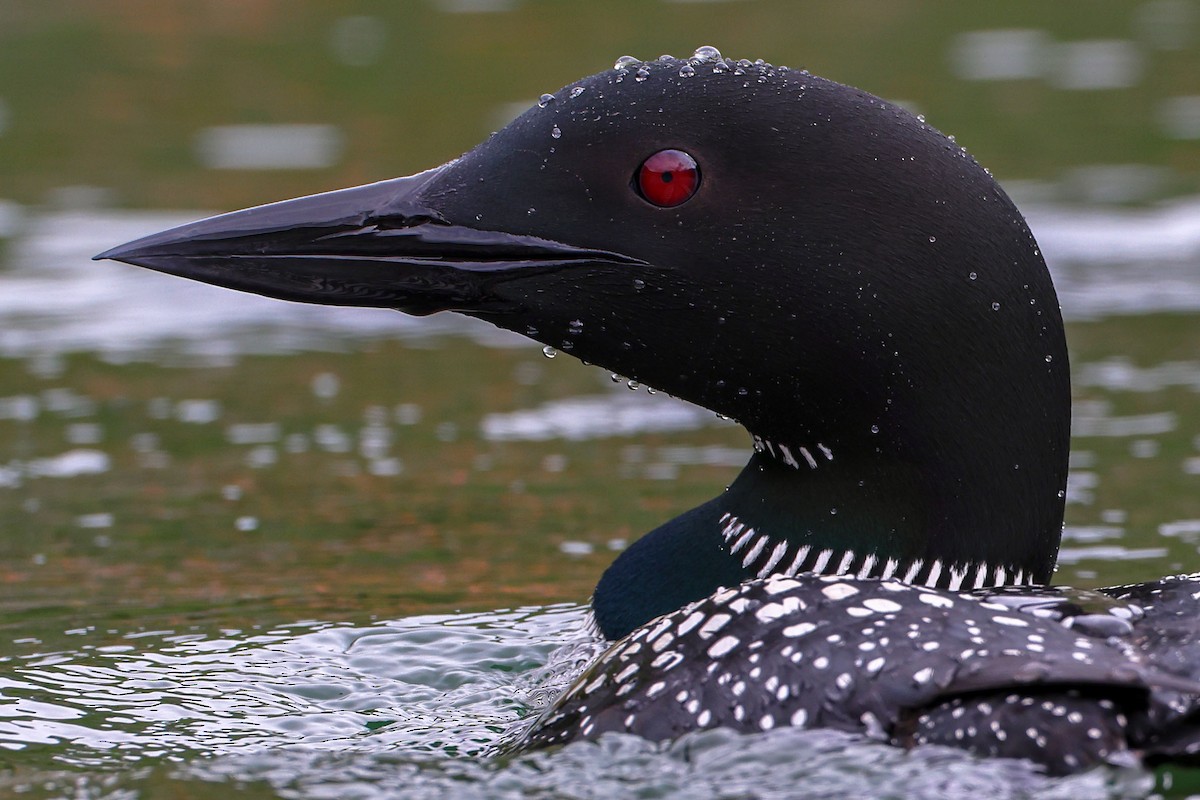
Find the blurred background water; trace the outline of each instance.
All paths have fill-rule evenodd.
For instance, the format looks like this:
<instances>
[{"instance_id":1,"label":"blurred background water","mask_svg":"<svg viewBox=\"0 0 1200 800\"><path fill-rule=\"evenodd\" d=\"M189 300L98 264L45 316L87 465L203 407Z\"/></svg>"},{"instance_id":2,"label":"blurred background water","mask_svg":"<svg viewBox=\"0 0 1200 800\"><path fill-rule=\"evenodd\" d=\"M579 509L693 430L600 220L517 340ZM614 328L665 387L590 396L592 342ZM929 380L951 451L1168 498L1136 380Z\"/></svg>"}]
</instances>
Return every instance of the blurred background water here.
<instances>
[{"instance_id":1,"label":"blurred background water","mask_svg":"<svg viewBox=\"0 0 1200 800\"><path fill-rule=\"evenodd\" d=\"M40 1L0 3L0 792L45 797L533 797L942 796L976 790L998 797L1185 796L1200 784L1193 772L1102 772L1051 782L1016 764L984 764L936 749L908 755L834 734L787 731L742 738L714 731L663 747L621 737L521 759L493 753L593 650L581 605L612 555L655 524L716 494L747 458L745 433L705 411L614 382L606 374L464 319L293 305L201 286L89 257L119 242L213 212L415 172L460 154L549 91L627 55L687 54L700 44L849 82L916 110L987 164L1025 211L1053 271L1068 324L1076 400L1067 525L1057 581L1094 587L1200 566L1200 2L1193 0L928 1L406 0Z\"/></svg>"}]
</instances>

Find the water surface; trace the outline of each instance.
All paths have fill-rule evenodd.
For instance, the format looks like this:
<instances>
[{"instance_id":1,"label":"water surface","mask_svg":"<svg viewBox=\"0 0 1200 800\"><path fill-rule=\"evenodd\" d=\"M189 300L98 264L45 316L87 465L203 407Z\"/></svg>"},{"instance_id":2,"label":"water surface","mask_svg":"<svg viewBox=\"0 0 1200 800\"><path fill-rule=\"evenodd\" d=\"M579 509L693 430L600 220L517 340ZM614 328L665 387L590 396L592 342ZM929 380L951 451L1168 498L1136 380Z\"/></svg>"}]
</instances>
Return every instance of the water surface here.
<instances>
[{"instance_id":1,"label":"water surface","mask_svg":"<svg viewBox=\"0 0 1200 800\"><path fill-rule=\"evenodd\" d=\"M621 736L530 756L503 755L508 744L600 645L587 633L585 601L601 570L626 543L669 516L708 498L736 474L748 451L744 432L708 412L616 382L607 374L453 316L416 320L388 312L301 306L232 293L87 258L110 244L199 214L97 214L40 217L12 247L0 279L0 601L0 642L0 747L6 751L3 786L35 796L111 797L245 794L266 797L792 796L872 796L939 797L971 791L1002 797L1140 797L1169 785L1176 794L1197 777L1189 772L1100 771L1063 781L1048 781L1021 764L976 761L960 753L931 749L908 754L830 732L777 731L748 738L712 731L660 746ZM1076 400L1074 445L1059 581L1092 587L1194 569L1200 561L1200 315L1200 228L1194 202L1184 201L1149 212L1034 206L1029 215L1056 276L1070 330Z\"/></svg>"}]
</instances>

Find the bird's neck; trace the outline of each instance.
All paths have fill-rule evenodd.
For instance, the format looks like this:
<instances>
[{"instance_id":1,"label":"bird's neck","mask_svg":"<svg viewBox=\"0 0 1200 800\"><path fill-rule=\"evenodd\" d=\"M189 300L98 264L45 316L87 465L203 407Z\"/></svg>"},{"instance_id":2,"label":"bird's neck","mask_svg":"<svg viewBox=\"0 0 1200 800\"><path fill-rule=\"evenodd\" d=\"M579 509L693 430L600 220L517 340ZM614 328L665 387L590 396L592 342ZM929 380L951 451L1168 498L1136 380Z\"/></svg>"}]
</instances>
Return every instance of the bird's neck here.
<instances>
[{"instance_id":1,"label":"bird's neck","mask_svg":"<svg viewBox=\"0 0 1200 800\"><path fill-rule=\"evenodd\" d=\"M919 448L894 449L867 441L802 441L754 436L756 454L722 495L656 528L624 552L603 575L592 601L602 633L615 639L648 620L744 580L775 574L821 573L896 578L912 583L955 589L1046 581L1052 568L1061 527L1061 479L1052 465L1005 471L982 455L922 463Z\"/></svg>"}]
</instances>

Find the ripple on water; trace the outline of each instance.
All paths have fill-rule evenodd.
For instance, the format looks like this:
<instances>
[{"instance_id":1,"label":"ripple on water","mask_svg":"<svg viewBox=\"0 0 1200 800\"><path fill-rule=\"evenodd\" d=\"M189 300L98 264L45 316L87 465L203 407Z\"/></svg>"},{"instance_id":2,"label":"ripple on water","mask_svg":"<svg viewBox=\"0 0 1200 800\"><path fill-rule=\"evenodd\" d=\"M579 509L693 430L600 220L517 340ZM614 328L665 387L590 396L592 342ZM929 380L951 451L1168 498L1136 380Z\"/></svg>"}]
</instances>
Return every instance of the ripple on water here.
<instances>
[{"instance_id":1,"label":"ripple on water","mask_svg":"<svg viewBox=\"0 0 1200 800\"><path fill-rule=\"evenodd\" d=\"M0 681L0 748L42 755L54 768L0 777L0 789L34 789L34 796L110 797L157 796L196 782L264 786L274 795L298 798L476 798L577 797L582 798L647 797L795 797L799 786L805 798L879 797L901 785L906 798L940 798L974 793L998 800L1035 795L1048 798L1141 797L1154 788L1153 774L1099 770L1066 779L1049 780L1021 762L974 759L961 751L927 746L910 753L839 732L784 729L746 736L719 729L690 734L673 743L653 743L623 734L518 756L498 756L496 747L513 738L533 712L559 691L603 645L586 633L584 608L562 605L476 614L420 616L364 627L308 621L264 630L210 634L149 631L128 635L121 642L11 659Z\"/></svg>"},{"instance_id":2,"label":"ripple on water","mask_svg":"<svg viewBox=\"0 0 1200 800\"><path fill-rule=\"evenodd\" d=\"M137 636L135 646L117 645L30 656L12 665L0 682L0 747L17 750L53 745L55 761L76 766L94 766L168 757L176 759L250 752L287 745L319 750L382 749L407 754L477 754L495 743L547 693L561 687L588 654L583 611L574 605L481 614L414 617L364 628L311 622L223 637L162 632ZM552 652L571 641L585 648L573 657L570 650L544 668Z\"/></svg>"},{"instance_id":3,"label":"ripple on water","mask_svg":"<svg viewBox=\"0 0 1200 800\"><path fill-rule=\"evenodd\" d=\"M420 761L390 752L325 754L294 750L222 758L191 764L186 773L209 781L264 781L289 798L392 798L452 797L458 799L553 797L608 798L792 798L901 797L911 800L983 795L995 800L1032 797L1066 799L1144 797L1154 786L1154 777L1145 773L1098 770L1068 779L1048 780L1020 761L975 761L960 751L931 746L908 752L833 731L785 729L745 736L725 730L710 730L684 736L673 744L654 744L626 734L607 734L597 742L577 742L558 750L534 753L511 759Z\"/></svg>"}]
</instances>

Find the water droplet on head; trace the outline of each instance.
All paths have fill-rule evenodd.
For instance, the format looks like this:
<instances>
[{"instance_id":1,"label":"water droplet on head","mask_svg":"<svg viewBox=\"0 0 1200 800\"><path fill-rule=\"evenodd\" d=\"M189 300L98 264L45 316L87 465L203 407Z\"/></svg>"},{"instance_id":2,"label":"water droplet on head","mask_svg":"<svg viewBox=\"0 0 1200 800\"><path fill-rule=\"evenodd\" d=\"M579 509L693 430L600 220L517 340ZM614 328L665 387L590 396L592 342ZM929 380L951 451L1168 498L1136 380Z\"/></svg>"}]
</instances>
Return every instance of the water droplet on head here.
<instances>
[{"instance_id":1,"label":"water droplet on head","mask_svg":"<svg viewBox=\"0 0 1200 800\"><path fill-rule=\"evenodd\" d=\"M659 56L658 61L663 62L675 60L673 56L669 54L663 54Z\"/></svg>"},{"instance_id":2,"label":"water droplet on head","mask_svg":"<svg viewBox=\"0 0 1200 800\"><path fill-rule=\"evenodd\" d=\"M978 275L975 271L969 273L969 279L973 281L977 279Z\"/></svg>"},{"instance_id":3,"label":"water droplet on head","mask_svg":"<svg viewBox=\"0 0 1200 800\"><path fill-rule=\"evenodd\" d=\"M691 77L695 75L695 69L689 64L685 64L679 71L679 76L684 78Z\"/></svg>"},{"instance_id":4,"label":"water droplet on head","mask_svg":"<svg viewBox=\"0 0 1200 800\"><path fill-rule=\"evenodd\" d=\"M645 283L643 280L635 278L632 282L633 288L639 291L645 287Z\"/></svg>"},{"instance_id":5,"label":"water droplet on head","mask_svg":"<svg viewBox=\"0 0 1200 800\"><path fill-rule=\"evenodd\" d=\"M836 507L830 509L830 513L831 515L835 515L839 512L838 511Z\"/></svg>"},{"instance_id":6,"label":"water droplet on head","mask_svg":"<svg viewBox=\"0 0 1200 800\"><path fill-rule=\"evenodd\" d=\"M553 139L559 139L562 134L561 129L555 124L552 129L551 135Z\"/></svg>"},{"instance_id":7,"label":"water droplet on head","mask_svg":"<svg viewBox=\"0 0 1200 800\"><path fill-rule=\"evenodd\" d=\"M917 114L916 118L919 122L924 123L926 122L926 117L922 114Z\"/></svg>"},{"instance_id":8,"label":"water droplet on head","mask_svg":"<svg viewBox=\"0 0 1200 800\"><path fill-rule=\"evenodd\" d=\"M1047 363L1051 363L1053 359L1053 356L1049 354L1048 353L1045 357L1045 362Z\"/></svg>"},{"instance_id":9,"label":"water droplet on head","mask_svg":"<svg viewBox=\"0 0 1200 800\"><path fill-rule=\"evenodd\" d=\"M873 424L870 429L872 434L878 434L880 429L878 425L877 424Z\"/></svg>"},{"instance_id":10,"label":"water droplet on head","mask_svg":"<svg viewBox=\"0 0 1200 800\"><path fill-rule=\"evenodd\" d=\"M697 48L693 53L692 58L702 61L717 61L722 59L722 55L716 47L706 45Z\"/></svg>"},{"instance_id":11,"label":"water droplet on head","mask_svg":"<svg viewBox=\"0 0 1200 800\"><path fill-rule=\"evenodd\" d=\"M556 358L557 352L552 346L547 345L542 348L542 352L545 357L551 359Z\"/></svg>"},{"instance_id":12,"label":"water droplet on head","mask_svg":"<svg viewBox=\"0 0 1200 800\"><path fill-rule=\"evenodd\" d=\"M929 236L927 240L931 243L935 243L937 241L936 236Z\"/></svg>"},{"instance_id":13,"label":"water droplet on head","mask_svg":"<svg viewBox=\"0 0 1200 800\"><path fill-rule=\"evenodd\" d=\"M635 391L640 388L640 384L637 380L630 379L626 384L629 390Z\"/></svg>"},{"instance_id":14,"label":"water droplet on head","mask_svg":"<svg viewBox=\"0 0 1200 800\"><path fill-rule=\"evenodd\" d=\"M620 383L623 379L619 374L615 373L610 373L610 379L615 383Z\"/></svg>"},{"instance_id":15,"label":"water droplet on head","mask_svg":"<svg viewBox=\"0 0 1200 800\"><path fill-rule=\"evenodd\" d=\"M638 82L643 82L648 78L650 74L649 70L644 67L638 69L635 75L635 80Z\"/></svg>"},{"instance_id":16,"label":"water droplet on head","mask_svg":"<svg viewBox=\"0 0 1200 800\"><path fill-rule=\"evenodd\" d=\"M544 108L555 102L556 99L554 95L549 93L543 93L538 100L538 105L540 108Z\"/></svg>"},{"instance_id":17,"label":"water droplet on head","mask_svg":"<svg viewBox=\"0 0 1200 800\"><path fill-rule=\"evenodd\" d=\"M614 64L614 69L623 70L632 65L639 64L641 63L640 59L627 55L623 55L616 60Z\"/></svg>"},{"instance_id":18,"label":"water droplet on head","mask_svg":"<svg viewBox=\"0 0 1200 800\"><path fill-rule=\"evenodd\" d=\"M571 98L575 98L581 95L585 91L585 87L580 86L576 86L570 91L569 95Z\"/></svg>"},{"instance_id":19,"label":"water droplet on head","mask_svg":"<svg viewBox=\"0 0 1200 800\"><path fill-rule=\"evenodd\" d=\"M994 302L990 305L993 311L998 311L1000 308L1000 303L998 302Z\"/></svg>"},{"instance_id":20,"label":"water droplet on head","mask_svg":"<svg viewBox=\"0 0 1200 800\"><path fill-rule=\"evenodd\" d=\"M1057 493L1057 497L1061 499L1065 497L1065 490L1059 490Z\"/></svg>"}]
</instances>

